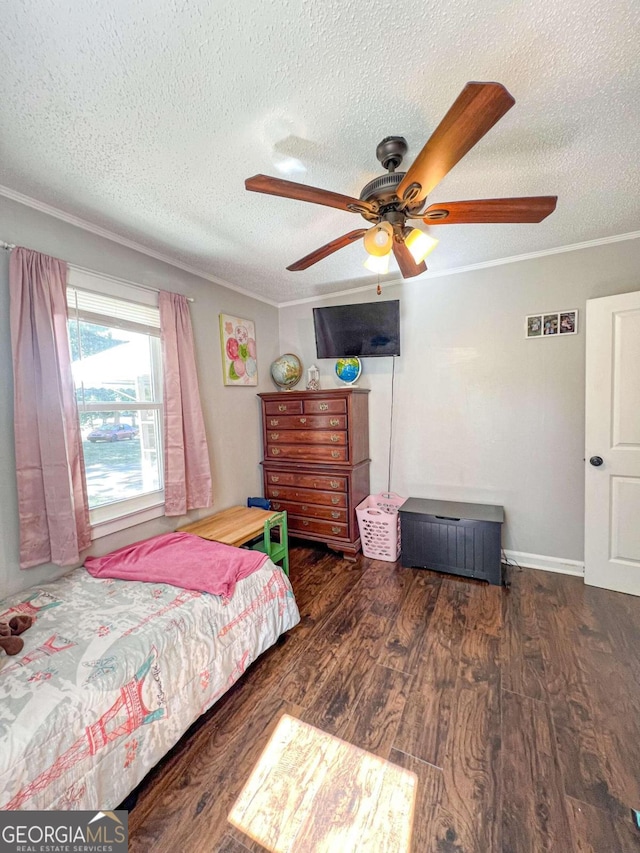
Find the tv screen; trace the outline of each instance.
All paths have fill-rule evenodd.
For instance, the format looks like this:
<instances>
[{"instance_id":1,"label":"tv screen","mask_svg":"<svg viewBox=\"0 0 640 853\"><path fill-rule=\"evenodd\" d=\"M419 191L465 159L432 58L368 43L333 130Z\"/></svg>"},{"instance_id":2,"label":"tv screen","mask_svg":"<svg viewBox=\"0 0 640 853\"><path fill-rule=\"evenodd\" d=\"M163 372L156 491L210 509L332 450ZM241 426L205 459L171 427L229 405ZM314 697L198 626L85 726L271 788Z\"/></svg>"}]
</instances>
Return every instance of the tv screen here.
<instances>
[{"instance_id":1,"label":"tv screen","mask_svg":"<svg viewBox=\"0 0 640 853\"><path fill-rule=\"evenodd\" d=\"M313 308L317 354L318 358L337 358L351 356L365 357L400 356L399 300L370 303Z\"/></svg>"}]
</instances>

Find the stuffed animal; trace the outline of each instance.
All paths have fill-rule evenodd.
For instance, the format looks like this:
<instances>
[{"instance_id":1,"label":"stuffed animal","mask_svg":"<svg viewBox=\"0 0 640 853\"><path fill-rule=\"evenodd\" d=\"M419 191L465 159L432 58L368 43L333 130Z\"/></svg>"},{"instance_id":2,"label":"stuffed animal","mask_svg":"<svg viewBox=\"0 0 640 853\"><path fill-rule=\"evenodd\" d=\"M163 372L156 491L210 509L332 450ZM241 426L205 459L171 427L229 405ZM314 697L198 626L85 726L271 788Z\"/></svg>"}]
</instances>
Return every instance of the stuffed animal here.
<instances>
[{"instance_id":1,"label":"stuffed animal","mask_svg":"<svg viewBox=\"0 0 640 853\"><path fill-rule=\"evenodd\" d=\"M0 648L4 649L7 655L13 656L19 653L24 646L24 642L19 635L28 629L33 623L33 618L28 615L19 615L13 617L7 622L0 622Z\"/></svg>"}]
</instances>

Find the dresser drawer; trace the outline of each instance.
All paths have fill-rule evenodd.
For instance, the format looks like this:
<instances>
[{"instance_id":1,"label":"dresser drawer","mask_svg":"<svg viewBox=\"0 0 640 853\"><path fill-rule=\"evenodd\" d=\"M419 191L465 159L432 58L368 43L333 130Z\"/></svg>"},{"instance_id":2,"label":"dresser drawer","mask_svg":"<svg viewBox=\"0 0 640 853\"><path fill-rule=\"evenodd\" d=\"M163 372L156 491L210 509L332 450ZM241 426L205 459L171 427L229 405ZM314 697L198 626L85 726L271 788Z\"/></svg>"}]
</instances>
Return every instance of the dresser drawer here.
<instances>
[{"instance_id":1,"label":"dresser drawer","mask_svg":"<svg viewBox=\"0 0 640 853\"><path fill-rule=\"evenodd\" d=\"M280 472L268 471L265 476L265 481L268 485L295 486L318 490L347 491L347 481L345 477L322 476L289 472Z\"/></svg>"},{"instance_id":2,"label":"dresser drawer","mask_svg":"<svg viewBox=\"0 0 640 853\"><path fill-rule=\"evenodd\" d=\"M298 460L335 463L336 462L345 462L347 459L347 448L318 445L286 445L278 446L270 445L267 449L267 455L269 459Z\"/></svg>"},{"instance_id":3,"label":"dresser drawer","mask_svg":"<svg viewBox=\"0 0 640 853\"><path fill-rule=\"evenodd\" d=\"M308 489L284 486L285 487L267 485L266 492L266 497L271 500L289 500L311 505L312 504L326 505L338 508L347 506L347 494L321 491L315 491L312 489Z\"/></svg>"},{"instance_id":4,"label":"dresser drawer","mask_svg":"<svg viewBox=\"0 0 640 853\"><path fill-rule=\"evenodd\" d=\"M287 401L271 402L265 402L265 411L266 415L298 414L302 413L302 400L285 400Z\"/></svg>"},{"instance_id":5,"label":"dresser drawer","mask_svg":"<svg viewBox=\"0 0 640 853\"><path fill-rule=\"evenodd\" d=\"M337 509L327 506L323 506L305 503L298 503L287 501L271 500L271 508L276 511L286 511L290 517L293 514L310 518L316 518L329 520L342 523L347 523L347 510L343 508Z\"/></svg>"},{"instance_id":6,"label":"dresser drawer","mask_svg":"<svg viewBox=\"0 0 640 853\"><path fill-rule=\"evenodd\" d=\"M329 521L319 520L314 520L293 515L288 517L288 527L289 533L314 533L323 536L331 537L348 538L348 525Z\"/></svg>"},{"instance_id":7,"label":"dresser drawer","mask_svg":"<svg viewBox=\"0 0 640 853\"><path fill-rule=\"evenodd\" d=\"M319 400L316 399L312 400L304 400L304 414L323 413L346 413L346 400L342 399L335 399Z\"/></svg>"},{"instance_id":8,"label":"dresser drawer","mask_svg":"<svg viewBox=\"0 0 640 853\"><path fill-rule=\"evenodd\" d=\"M266 423L267 429L275 428L286 429L334 429L345 430L347 423L346 415L319 415L297 416L290 415L278 416L273 415L266 418Z\"/></svg>"},{"instance_id":9,"label":"dresser drawer","mask_svg":"<svg viewBox=\"0 0 640 853\"><path fill-rule=\"evenodd\" d=\"M347 435L345 431L329 430L279 430L268 429L266 435L268 443L301 444L331 444L342 446L347 444Z\"/></svg>"}]
</instances>

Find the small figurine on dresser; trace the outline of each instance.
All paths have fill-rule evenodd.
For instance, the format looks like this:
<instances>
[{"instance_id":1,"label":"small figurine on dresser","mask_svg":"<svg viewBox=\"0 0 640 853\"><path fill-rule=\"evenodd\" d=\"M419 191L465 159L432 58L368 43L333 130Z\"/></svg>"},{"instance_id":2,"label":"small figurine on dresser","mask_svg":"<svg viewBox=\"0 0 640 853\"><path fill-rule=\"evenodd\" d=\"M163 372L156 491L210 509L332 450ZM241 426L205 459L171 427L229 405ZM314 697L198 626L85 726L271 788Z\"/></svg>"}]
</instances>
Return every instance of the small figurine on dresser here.
<instances>
[{"instance_id":1,"label":"small figurine on dresser","mask_svg":"<svg viewBox=\"0 0 640 853\"><path fill-rule=\"evenodd\" d=\"M320 390L320 377L319 370L314 364L307 370L307 382L306 389L310 391L315 391Z\"/></svg>"}]
</instances>

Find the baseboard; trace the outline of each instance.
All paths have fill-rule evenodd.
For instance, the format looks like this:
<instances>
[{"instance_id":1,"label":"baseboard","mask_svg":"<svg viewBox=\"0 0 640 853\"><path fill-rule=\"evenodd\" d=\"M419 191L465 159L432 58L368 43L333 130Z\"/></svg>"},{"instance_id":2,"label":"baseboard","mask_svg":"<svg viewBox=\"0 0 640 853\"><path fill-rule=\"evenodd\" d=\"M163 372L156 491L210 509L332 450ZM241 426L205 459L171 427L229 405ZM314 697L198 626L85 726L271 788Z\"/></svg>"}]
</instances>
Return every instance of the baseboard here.
<instances>
[{"instance_id":1,"label":"baseboard","mask_svg":"<svg viewBox=\"0 0 640 853\"><path fill-rule=\"evenodd\" d=\"M536 569L584 577L584 562L553 557L533 554L517 551L505 550L504 553L509 560L521 566Z\"/></svg>"}]
</instances>

